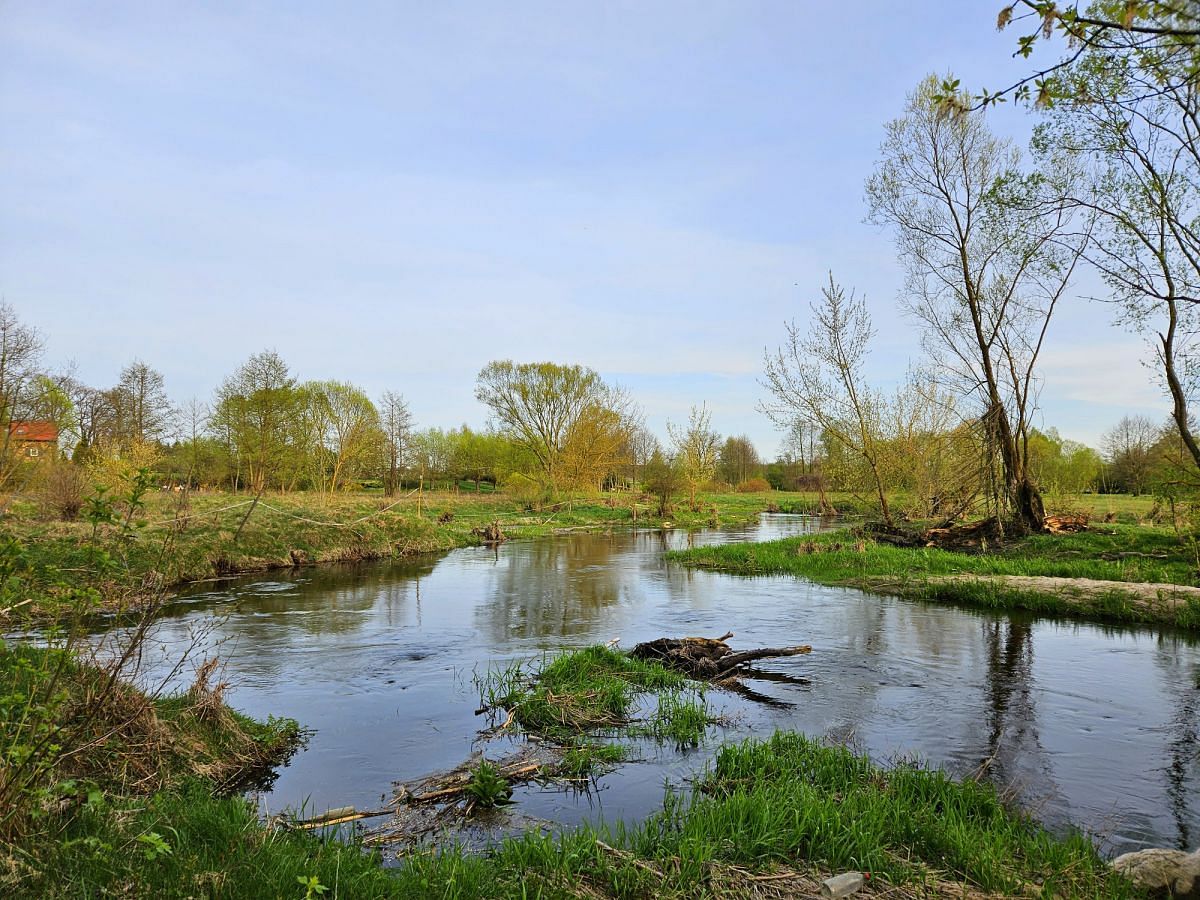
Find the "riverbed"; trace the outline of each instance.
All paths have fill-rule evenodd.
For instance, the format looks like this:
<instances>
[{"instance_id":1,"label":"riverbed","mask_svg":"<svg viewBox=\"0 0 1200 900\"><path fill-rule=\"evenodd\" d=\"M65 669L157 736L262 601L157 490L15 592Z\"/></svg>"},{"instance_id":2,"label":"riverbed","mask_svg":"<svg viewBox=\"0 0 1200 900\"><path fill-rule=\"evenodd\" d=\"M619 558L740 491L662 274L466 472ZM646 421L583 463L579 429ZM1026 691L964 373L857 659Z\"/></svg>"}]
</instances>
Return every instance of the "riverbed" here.
<instances>
[{"instance_id":1,"label":"riverbed","mask_svg":"<svg viewBox=\"0 0 1200 900\"><path fill-rule=\"evenodd\" d=\"M599 778L588 792L528 786L517 792L520 813L568 825L587 819L638 820L659 807L665 782L683 787L721 742L790 728L845 743L882 761L914 757L963 777L978 773L1002 786L1053 828L1083 827L1111 854L1150 845L1193 847L1200 834L1200 644L1194 636L1162 629L1115 627L906 601L784 577L743 578L664 563L663 551L714 542L769 539L818 530L820 519L766 514L753 526L726 529L566 534L404 561L302 569L194 588L172 605L158 626L143 677L153 682L186 647L222 658L231 704L255 716L289 716L314 730L313 737L260 800L267 811L378 806L394 784L456 765L477 748L496 756L512 748L479 742L487 723L472 676L511 660L617 639L625 647L658 636L734 634L734 648L811 643L811 655L761 662L762 678L747 681L748 695L711 690L707 699L724 720L695 750L639 742L632 761Z\"/></svg>"}]
</instances>

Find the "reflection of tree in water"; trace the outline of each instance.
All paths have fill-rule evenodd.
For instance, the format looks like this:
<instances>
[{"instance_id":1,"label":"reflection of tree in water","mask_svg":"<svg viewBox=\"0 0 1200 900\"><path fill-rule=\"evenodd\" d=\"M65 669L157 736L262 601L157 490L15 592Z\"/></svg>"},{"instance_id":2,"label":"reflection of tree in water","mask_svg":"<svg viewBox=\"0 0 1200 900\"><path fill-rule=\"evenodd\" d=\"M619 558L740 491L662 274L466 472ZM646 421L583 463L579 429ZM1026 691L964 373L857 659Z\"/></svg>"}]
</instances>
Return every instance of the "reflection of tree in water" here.
<instances>
[{"instance_id":1,"label":"reflection of tree in water","mask_svg":"<svg viewBox=\"0 0 1200 900\"><path fill-rule=\"evenodd\" d=\"M375 625L396 626L409 623L416 607L412 600L418 596L420 579L432 571L438 560L429 558L394 564L371 564L341 565L306 569L292 580L253 583L247 579L212 601L211 610L218 619L210 634L213 644L262 649L260 657L293 647L311 645L313 636L353 634L370 621ZM182 604L166 609L161 624L161 635L168 644L187 641L201 605Z\"/></svg>"},{"instance_id":2,"label":"reflection of tree in water","mask_svg":"<svg viewBox=\"0 0 1200 900\"><path fill-rule=\"evenodd\" d=\"M1169 738L1166 745L1168 757L1164 771L1167 779L1166 791L1171 812L1176 824L1178 849L1190 851L1193 847L1197 783L1200 779L1200 662L1195 662L1194 643L1175 636L1159 635L1155 658L1163 676L1163 689L1170 699L1173 712L1169 726Z\"/></svg>"},{"instance_id":3,"label":"reflection of tree in water","mask_svg":"<svg viewBox=\"0 0 1200 900\"><path fill-rule=\"evenodd\" d=\"M1023 776L1033 777L1039 795L1025 798L1040 803L1058 795L1051 768L1045 756L1037 726L1033 671L1034 654L1031 622L1010 618L983 621L983 628L986 665L985 697L986 701L987 756L983 761L990 779L1026 793Z\"/></svg>"},{"instance_id":4,"label":"reflection of tree in water","mask_svg":"<svg viewBox=\"0 0 1200 900\"><path fill-rule=\"evenodd\" d=\"M640 570L634 561L622 566L613 556L630 548L630 535L580 534L553 540L540 540L507 547L495 572L494 590L476 610L480 625L495 641L503 643L514 638L536 638L585 635L593 633L610 615L623 596L639 591Z\"/></svg>"}]
</instances>

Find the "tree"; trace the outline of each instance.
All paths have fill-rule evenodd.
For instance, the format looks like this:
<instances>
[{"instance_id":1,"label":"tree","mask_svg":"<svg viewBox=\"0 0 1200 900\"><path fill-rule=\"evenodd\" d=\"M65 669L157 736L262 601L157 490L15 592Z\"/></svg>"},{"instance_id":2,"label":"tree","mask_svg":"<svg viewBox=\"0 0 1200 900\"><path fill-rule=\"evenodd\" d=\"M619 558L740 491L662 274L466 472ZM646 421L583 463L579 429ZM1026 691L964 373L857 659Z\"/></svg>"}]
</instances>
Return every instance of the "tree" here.
<instances>
[{"instance_id":1,"label":"tree","mask_svg":"<svg viewBox=\"0 0 1200 900\"><path fill-rule=\"evenodd\" d=\"M644 470L644 488L659 500L659 516L669 515L671 507L671 499L681 488L683 479L680 469L676 462L665 457L660 448L656 447L646 462Z\"/></svg>"},{"instance_id":2,"label":"tree","mask_svg":"<svg viewBox=\"0 0 1200 900\"><path fill-rule=\"evenodd\" d=\"M1103 436L1103 447L1108 463L1108 481L1110 489L1137 495L1146 491L1155 462L1153 451L1161 430L1145 416L1125 416Z\"/></svg>"},{"instance_id":3,"label":"tree","mask_svg":"<svg viewBox=\"0 0 1200 900\"><path fill-rule=\"evenodd\" d=\"M696 510L696 490L704 483L713 479L716 469L719 435L710 428L710 414L704 404L700 407L692 407L687 427L682 429L668 422L667 429L676 451L675 463L690 492L690 507Z\"/></svg>"},{"instance_id":4,"label":"tree","mask_svg":"<svg viewBox=\"0 0 1200 900\"><path fill-rule=\"evenodd\" d=\"M408 460L409 447L414 420L403 394L388 390L382 395L379 406L383 440L385 471L383 480L385 496L391 497L395 495L399 487L401 473Z\"/></svg>"},{"instance_id":5,"label":"tree","mask_svg":"<svg viewBox=\"0 0 1200 900\"><path fill-rule=\"evenodd\" d=\"M616 462L615 457L589 459L586 473L580 465L580 453L606 454L615 449L607 437L616 423L626 418L629 402L623 392L606 384L594 370L580 366L545 363L518 364L506 360L490 362L478 375L475 398L490 408L501 430L536 458L544 482L553 489L565 486L584 474L589 480L595 468L610 469ZM603 441L596 439L601 433L606 437Z\"/></svg>"},{"instance_id":6,"label":"tree","mask_svg":"<svg viewBox=\"0 0 1200 900\"><path fill-rule=\"evenodd\" d=\"M1057 35L1066 41L1068 53L1049 66L1024 76L1005 88L972 96L958 94L956 81L944 81L939 100L958 111L985 107L1013 97L1019 101L1033 101L1046 108L1065 95L1057 76L1086 56L1100 54L1116 59L1142 56L1168 47L1182 68L1195 73L1200 62L1200 10L1192 0L1101 0L1091 3L1081 11L1079 3L1050 0L1014 0L1001 7L997 19L997 29L1016 28L1023 32L1018 36L1016 54L1028 58L1039 41L1048 40Z\"/></svg>"},{"instance_id":7,"label":"tree","mask_svg":"<svg viewBox=\"0 0 1200 900\"><path fill-rule=\"evenodd\" d=\"M240 474L244 466L246 483L254 491L260 493L270 485L284 463L289 445L289 430L295 415L298 398L296 385L285 362L273 351L264 351L251 357L218 388L210 427L217 436L226 442L235 461L235 484L241 481Z\"/></svg>"},{"instance_id":8,"label":"tree","mask_svg":"<svg viewBox=\"0 0 1200 900\"><path fill-rule=\"evenodd\" d=\"M211 409L206 403L193 396L181 409L182 438L189 450L188 457L188 466L184 482L190 488L196 483L202 481L201 475L206 459L213 457L211 445L206 446L202 443L211 415ZM207 475L213 468L209 465Z\"/></svg>"},{"instance_id":9,"label":"tree","mask_svg":"<svg viewBox=\"0 0 1200 900\"><path fill-rule=\"evenodd\" d=\"M1063 206L1046 200L1054 195L1045 176L1022 176L1018 149L989 132L980 113L945 114L938 101L938 81L930 76L910 96L904 115L888 124L880 163L867 185L871 222L894 227L897 246L906 269L906 308L923 323L926 350L947 376L948 387L975 403L990 447L1000 463L1003 490L994 499L1007 508L1018 531L1042 530L1045 517L1041 495L1027 466L1026 447L1036 402L1036 367L1051 318L1078 260L1080 247L1068 241L1069 221Z\"/></svg>"},{"instance_id":10,"label":"tree","mask_svg":"<svg viewBox=\"0 0 1200 900\"><path fill-rule=\"evenodd\" d=\"M761 460L748 435L734 436L728 437L718 452L718 471L722 480L734 486L759 475L762 465Z\"/></svg>"},{"instance_id":11,"label":"tree","mask_svg":"<svg viewBox=\"0 0 1200 900\"><path fill-rule=\"evenodd\" d=\"M798 421L814 424L831 443L867 465L884 520L889 526L893 523L881 452L884 398L867 384L862 371L874 332L865 301L837 285L831 273L828 286L822 287L821 298L811 304L809 330L803 333L794 321L786 325L787 342L774 353L764 353L765 379L763 383L772 397L761 406L764 412L781 428L790 429Z\"/></svg>"},{"instance_id":12,"label":"tree","mask_svg":"<svg viewBox=\"0 0 1200 900\"><path fill-rule=\"evenodd\" d=\"M174 410L165 390L165 377L140 359L136 359L122 370L117 386L112 393L116 430L123 444L142 443L160 443L168 437L174 417Z\"/></svg>"},{"instance_id":13,"label":"tree","mask_svg":"<svg viewBox=\"0 0 1200 900\"><path fill-rule=\"evenodd\" d=\"M615 474L615 470L629 460L625 455L629 449L627 420L618 410L602 404L592 404L585 408L568 431L560 455L559 469L564 484L599 490L606 479Z\"/></svg>"},{"instance_id":14,"label":"tree","mask_svg":"<svg viewBox=\"0 0 1200 900\"><path fill-rule=\"evenodd\" d=\"M1195 340L1200 324L1200 124L1197 114L1196 49L1164 36L1113 35L1111 41L1125 49L1121 54L1092 49L1058 74L1056 91L1063 96L1036 131L1034 146L1049 165L1081 166L1086 176L1068 185L1067 202L1096 216L1097 227L1085 247L1086 260L1101 274L1119 308L1118 321L1150 336L1159 377L1172 405L1172 417L1193 468L1200 468L1200 439L1193 430L1191 408L1199 362Z\"/></svg>"},{"instance_id":15,"label":"tree","mask_svg":"<svg viewBox=\"0 0 1200 900\"><path fill-rule=\"evenodd\" d=\"M629 475L635 488L640 481L645 466L656 451L661 451L661 447L657 437L646 426L643 421L635 421L626 431L626 447L622 453L622 457L628 461L629 469Z\"/></svg>"},{"instance_id":16,"label":"tree","mask_svg":"<svg viewBox=\"0 0 1200 900\"><path fill-rule=\"evenodd\" d=\"M382 434L378 411L363 391L348 382L334 381L319 381L305 385L312 396L318 410L321 429L319 447L323 461L319 472L322 481L331 497L350 478L364 471L380 444Z\"/></svg>"},{"instance_id":17,"label":"tree","mask_svg":"<svg viewBox=\"0 0 1200 900\"><path fill-rule=\"evenodd\" d=\"M0 487L5 487L16 471L20 458L12 444L11 424L29 417L35 394L36 382L43 349L42 337L35 329L22 323L14 310L8 303L0 302Z\"/></svg>"}]
</instances>

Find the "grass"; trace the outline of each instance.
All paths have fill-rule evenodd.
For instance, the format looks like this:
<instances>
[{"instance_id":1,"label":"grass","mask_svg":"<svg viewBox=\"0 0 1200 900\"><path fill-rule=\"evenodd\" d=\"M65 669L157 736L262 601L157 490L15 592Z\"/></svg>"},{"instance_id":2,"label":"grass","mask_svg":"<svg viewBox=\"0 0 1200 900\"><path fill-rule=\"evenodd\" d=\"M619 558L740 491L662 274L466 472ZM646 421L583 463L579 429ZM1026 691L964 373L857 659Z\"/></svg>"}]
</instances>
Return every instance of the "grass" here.
<instances>
[{"instance_id":1,"label":"grass","mask_svg":"<svg viewBox=\"0 0 1200 900\"><path fill-rule=\"evenodd\" d=\"M629 753L624 746L617 744L600 743L592 741L578 741L564 751L560 767L561 776L576 779L588 778L607 770L626 760Z\"/></svg>"},{"instance_id":2,"label":"grass","mask_svg":"<svg viewBox=\"0 0 1200 900\"><path fill-rule=\"evenodd\" d=\"M31 502L13 502L0 530L0 537L17 541L22 549L22 567L13 586L19 599L37 599L16 609L42 619L53 617L66 596L75 596L82 586L95 590L99 606L110 610L136 603L166 587L224 576L320 563L368 560L441 551L479 543L476 528L498 521L509 538L524 539L570 530L672 526L693 527L750 522L773 503L802 502L804 494L702 494L694 511L680 502L665 519L656 515L655 503L631 493L571 496L554 503L528 504L504 493L432 493L389 500L376 493L356 492L329 498L311 494L267 494L251 510L251 496L220 493L196 494L184 500L173 494L149 493L128 531L105 525L94 531L90 523L51 521ZM101 578L96 574L96 554L111 556L114 563Z\"/></svg>"},{"instance_id":3,"label":"grass","mask_svg":"<svg viewBox=\"0 0 1200 900\"><path fill-rule=\"evenodd\" d=\"M680 690L670 690L660 693L654 710L643 723L630 730L632 735L649 737L659 741L672 743L679 749L698 746L707 729L715 720L710 714L705 703L703 686L695 686Z\"/></svg>"},{"instance_id":4,"label":"grass","mask_svg":"<svg viewBox=\"0 0 1200 900\"><path fill-rule=\"evenodd\" d=\"M893 885L893 896L919 896L928 888L949 882L995 892L1083 898L1141 896L1110 870L1084 836L1055 837L1026 816L1008 809L993 788L909 763L882 769L863 757L792 734L778 734L767 740L725 746L694 792L684 796L668 791L661 811L637 826L589 826L553 835L534 830L477 855L458 847L423 850L406 857L398 870L387 871L353 843L264 828L246 800L213 797L207 785L194 781L138 805L99 805L76 816L37 872L22 883L31 896L85 898L115 896L276 898L305 896L307 883L325 887L324 895L351 898L416 898L699 897L744 896L761 883L750 879L766 873L773 884L802 896L816 888L814 877L833 871L869 871L875 884Z\"/></svg>"},{"instance_id":5,"label":"grass","mask_svg":"<svg viewBox=\"0 0 1200 900\"><path fill-rule=\"evenodd\" d=\"M1193 586L1198 579L1197 543L1167 530L1135 526L1108 525L1072 535L1033 535L984 553L964 553L931 548L900 548L870 540L849 529L770 542L734 544L669 553L668 557L688 565L747 575L795 574L824 584L854 586L916 599L943 600L1001 609L1018 608L1044 613L1128 622L1164 623L1187 628L1200 628L1200 601L1191 596L1181 603L1139 599L1131 593L1133 585L1146 582ZM1049 591L962 576L1040 576L1120 582L1132 587L1073 592L1068 586Z\"/></svg>"},{"instance_id":6,"label":"grass","mask_svg":"<svg viewBox=\"0 0 1200 900\"><path fill-rule=\"evenodd\" d=\"M561 738L570 738L583 733L628 726L640 696L651 692L666 696L686 690L690 683L682 676L666 669L657 663L637 660L607 646L594 646L545 658L535 664L515 662L503 669L492 671L479 680L482 705L493 709L504 708L526 732ZM663 724L670 716L669 710L661 712Z\"/></svg>"}]
</instances>

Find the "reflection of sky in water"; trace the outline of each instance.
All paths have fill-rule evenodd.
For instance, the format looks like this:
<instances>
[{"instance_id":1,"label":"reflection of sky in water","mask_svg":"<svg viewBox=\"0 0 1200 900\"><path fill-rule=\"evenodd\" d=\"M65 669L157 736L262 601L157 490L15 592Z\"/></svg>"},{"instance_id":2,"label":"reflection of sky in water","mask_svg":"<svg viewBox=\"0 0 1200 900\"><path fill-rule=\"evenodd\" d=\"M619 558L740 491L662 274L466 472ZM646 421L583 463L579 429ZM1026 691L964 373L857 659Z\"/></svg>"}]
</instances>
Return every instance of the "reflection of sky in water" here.
<instances>
[{"instance_id":1,"label":"reflection of sky in water","mask_svg":"<svg viewBox=\"0 0 1200 900\"><path fill-rule=\"evenodd\" d=\"M716 740L789 728L849 741L880 759L911 754L965 776L981 766L1054 825L1070 821L1107 836L1116 851L1147 843L1190 846L1200 838L1200 776L1200 647L1194 639L1169 633L1006 617L882 598L787 578L737 578L665 565L662 550L717 541L769 538L812 528L812 520L766 515L757 527L719 532L582 534L453 552L439 559L305 570L271 579L231 581L219 591L193 594L175 608L156 635L171 657L196 631L224 659L233 703L257 716L286 715L318 730L310 745L282 774L267 802L272 806L372 804L397 780L413 778L462 761L486 722L473 713L479 702L471 677L494 662L619 638L623 646L663 635L717 635L732 629L735 647L812 643L812 655L765 662L765 671L795 678L747 682L773 706L715 690L709 696L734 722L696 753L642 746L643 760L605 777L593 797L533 789L521 792L525 811L565 822L602 814L611 819L640 817L659 805L664 777L678 782L703 763Z\"/></svg>"}]
</instances>

